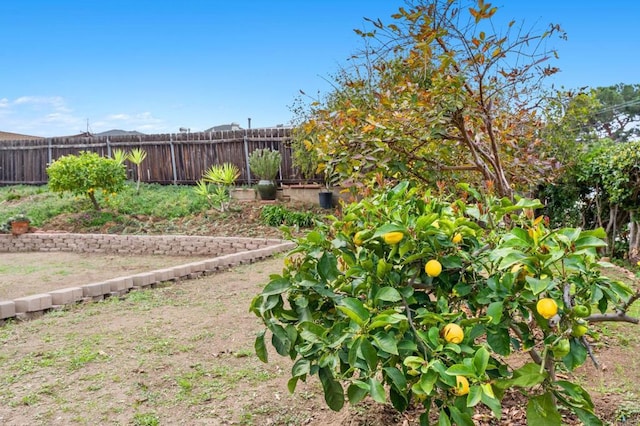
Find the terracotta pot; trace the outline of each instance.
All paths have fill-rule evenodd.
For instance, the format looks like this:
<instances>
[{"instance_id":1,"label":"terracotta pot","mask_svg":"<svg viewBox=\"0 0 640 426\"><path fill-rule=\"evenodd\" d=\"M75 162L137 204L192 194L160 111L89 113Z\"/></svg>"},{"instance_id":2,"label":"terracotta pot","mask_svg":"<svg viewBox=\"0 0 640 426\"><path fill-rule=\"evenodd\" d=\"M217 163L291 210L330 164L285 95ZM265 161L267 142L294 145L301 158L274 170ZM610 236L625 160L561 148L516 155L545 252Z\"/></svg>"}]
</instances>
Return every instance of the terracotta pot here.
<instances>
[{"instance_id":1,"label":"terracotta pot","mask_svg":"<svg viewBox=\"0 0 640 426\"><path fill-rule=\"evenodd\" d=\"M27 221L14 221L12 222L11 223L11 231L13 235L20 235L28 232L29 226L29 222Z\"/></svg>"}]
</instances>

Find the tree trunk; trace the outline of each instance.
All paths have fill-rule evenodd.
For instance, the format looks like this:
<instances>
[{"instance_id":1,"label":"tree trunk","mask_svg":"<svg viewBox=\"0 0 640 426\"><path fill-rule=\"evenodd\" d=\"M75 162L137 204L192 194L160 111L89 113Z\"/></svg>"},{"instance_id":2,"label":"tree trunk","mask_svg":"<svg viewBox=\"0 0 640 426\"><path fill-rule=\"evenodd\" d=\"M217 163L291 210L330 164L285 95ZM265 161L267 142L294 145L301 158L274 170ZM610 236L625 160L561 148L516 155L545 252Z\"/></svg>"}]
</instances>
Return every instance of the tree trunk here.
<instances>
[{"instance_id":1,"label":"tree trunk","mask_svg":"<svg viewBox=\"0 0 640 426\"><path fill-rule=\"evenodd\" d=\"M95 197L94 192L89 192L89 197L96 211L100 211L101 209Z\"/></svg>"},{"instance_id":2,"label":"tree trunk","mask_svg":"<svg viewBox=\"0 0 640 426\"><path fill-rule=\"evenodd\" d=\"M631 210L630 214L629 229L629 243L628 260L634 264L640 259L640 224L638 220L637 212Z\"/></svg>"},{"instance_id":3,"label":"tree trunk","mask_svg":"<svg viewBox=\"0 0 640 426\"><path fill-rule=\"evenodd\" d=\"M608 253L609 257L613 257L615 249L615 241L617 233L617 222L618 204L610 204L609 217L609 221L606 228L608 248Z\"/></svg>"}]
</instances>

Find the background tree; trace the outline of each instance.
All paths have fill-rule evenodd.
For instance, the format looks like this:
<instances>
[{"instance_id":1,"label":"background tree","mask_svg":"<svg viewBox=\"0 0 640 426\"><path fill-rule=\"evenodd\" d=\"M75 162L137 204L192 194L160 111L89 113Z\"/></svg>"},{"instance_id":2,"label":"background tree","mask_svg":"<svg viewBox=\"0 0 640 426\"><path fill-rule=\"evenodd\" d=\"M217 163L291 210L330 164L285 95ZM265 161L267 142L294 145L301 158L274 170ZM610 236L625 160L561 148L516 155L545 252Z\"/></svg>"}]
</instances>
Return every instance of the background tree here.
<instances>
[{"instance_id":1,"label":"background tree","mask_svg":"<svg viewBox=\"0 0 640 426\"><path fill-rule=\"evenodd\" d=\"M637 126L640 119L640 84L625 84L621 83L617 85L606 87L599 87L594 90L594 94L602 106L594 115L590 123L605 137L617 142L625 142L631 140L635 137L640 136L640 127Z\"/></svg>"},{"instance_id":2,"label":"background tree","mask_svg":"<svg viewBox=\"0 0 640 426\"><path fill-rule=\"evenodd\" d=\"M483 1L476 2L423 0L393 15L394 23L384 24L379 20L369 20L373 27L372 31L356 31L365 39L366 51L353 58L355 65L351 70L342 70L335 78L335 88L324 101L312 104L310 117L303 126L304 135L325 161L334 163L334 170L343 177L371 183L376 176L408 178L413 181L433 183L440 179L467 180L473 177L492 183L500 195L512 196L513 186L526 187L553 171L553 160L540 154L543 142L536 135L543 123L535 109L539 106L539 89L542 79L556 72L556 68L542 65L554 55L545 45L545 40L560 31L559 27L551 26L541 34L527 32L511 23L503 34L493 33L491 19L498 9Z\"/></svg>"},{"instance_id":3,"label":"background tree","mask_svg":"<svg viewBox=\"0 0 640 426\"><path fill-rule=\"evenodd\" d=\"M78 155L69 155L60 157L47 167L46 171L49 177L49 189L54 192L69 192L75 195L88 197L96 211L101 209L96 196L96 192L101 190L107 193L115 193L122 189L127 176L124 166L113 159L101 157L97 154L83 151Z\"/></svg>"}]
</instances>

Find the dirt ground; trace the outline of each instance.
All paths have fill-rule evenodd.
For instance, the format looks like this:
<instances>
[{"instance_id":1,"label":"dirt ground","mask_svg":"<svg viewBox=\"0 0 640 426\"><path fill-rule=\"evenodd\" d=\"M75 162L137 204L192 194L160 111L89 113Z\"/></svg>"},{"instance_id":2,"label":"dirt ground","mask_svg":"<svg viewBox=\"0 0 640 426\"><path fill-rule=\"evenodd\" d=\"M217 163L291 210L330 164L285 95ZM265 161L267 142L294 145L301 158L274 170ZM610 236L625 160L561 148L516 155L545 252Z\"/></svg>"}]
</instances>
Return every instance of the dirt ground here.
<instances>
[{"instance_id":1,"label":"dirt ground","mask_svg":"<svg viewBox=\"0 0 640 426\"><path fill-rule=\"evenodd\" d=\"M0 300L8 300L54 290L88 284L127 275L175 266L208 258L206 257L183 257L150 255L146 256L129 256L103 255L86 253L52 252L42 253L35 252L31 253L0 253Z\"/></svg>"},{"instance_id":2,"label":"dirt ground","mask_svg":"<svg viewBox=\"0 0 640 426\"><path fill-rule=\"evenodd\" d=\"M273 274L282 271L282 257L195 279L96 303L82 304L63 311L52 312L37 320L10 323L0 328L0 424L11 426L34 425L215 425L417 426L416 414L399 415L386 407L368 402L335 414L326 407L317 377L300 384L292 396L287 389L291 362L270 350L268 364L261 363L253 352L255 334L263 328L258 319L248 312L249 303ZM637 355L640 345L637 328L622 342L617 328L602 329L603 340L596 349L607 370L599 372L587 363L574 374L592 394L601 415L615 425L637 425L639 420L637 402L640 371ZM506 411L502 422L478 420L477 424L523 425L523 406L516 401ZM79 274L80 279L101 269L115 269L116 259L84 257L86 271ZM49 285L39 273L22 275L20 286L38 292L46 290ZM33 263L44 266L45 259L34 257ZM74 273L64 277L71 284ZM121 268L133 267L131 263L122 263ZM0 265L8 266L2 254Z\"/></svg>"}]
</instances>

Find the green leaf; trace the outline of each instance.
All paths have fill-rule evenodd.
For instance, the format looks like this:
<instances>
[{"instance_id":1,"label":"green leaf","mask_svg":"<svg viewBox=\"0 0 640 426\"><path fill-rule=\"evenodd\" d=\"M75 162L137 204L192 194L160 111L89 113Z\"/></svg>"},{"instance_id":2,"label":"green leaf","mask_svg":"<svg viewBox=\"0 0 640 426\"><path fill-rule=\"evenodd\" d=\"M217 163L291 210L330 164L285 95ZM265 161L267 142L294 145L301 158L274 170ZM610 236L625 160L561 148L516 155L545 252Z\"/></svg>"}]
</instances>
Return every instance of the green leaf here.
<instances>
[{"instance_id":1,"label":"green leaf","mask_svg":"<svg viewBox=\"0 0 640 426\"><path fill-rule=\"evenodd\" d=\"M397 344L393 336L385 332L379 332L372 336L378 348L390 354L398 355L398 351Z\"/></svg>"},{"instance_id":2,"label":"green leaf","mask_svg":"<svg viewBox=\"0 0 640 426\"><path fill-rule=\"evenodd\" d=\"M309 242L317 245L323 243L325 238L322 234L316 231L312 231L307 234L306 238Z\"/></svg>"},{"instance_id":3,"label":"green leaf","mask_svg":"<svg viewBox=\"0 0 640 426\"><path fill-rule=\"evenodd\" d=\"M373 378L369 378L370 394L374 400L379 403L386 403L386 397L384 388L378 379Z\"/></svg>"},{"instance_id":4,"label":"green leaf","mask_svg":"<svg viewBox=\"0 0 640 426\"><path fill-rule=\"evenodd\" d=\"M562 426L562 419L560 414L557 409L556 405L550 392L530 398L527 407L527 423L531 425L542 426Z\"/></svg>"},{"instance_id":5,"label":"green leaf","mask_svg":"<svg viewBox=\"0 0 640 426\"><path fill-rule=\"evenodd\" d=\"M548 289L551 285L553 283L550 278L538 279L530 276L526 276L525 279L530 288L534 295L538 295Z\"/></svg>"},{"instance_id":6,"label":"green leaf","mask_svg":"<svg viewBox=\"0 0 640 426\"><path fill-rule=\"evenodd\" d=\"M438 422L438 426L451 426L451 422L448 415L447 414L444 410L445 409L441 409L439 416Z\"/></svg>"},{"instance_id":7,"label":"green leaf","mask_svg":"<svg viewBox=\"0 0 640 426\"><path fill-rule=\"evenodd\" d=\"M351 384L350 384L347 390L347 394L349 401L352 405L356 405L364 399L369 392L369 384L359 381L357 381Z\"/></svg>"},{"instance_id":8,"label":"green leaf","mask_svg":"<svg viewBox=\"0 0 640 426\"><path fill-rule=\"evenodd\" d=\"M503 310L503 302L499 301L500 302L492 302L487 308L487 315L491 317L491 323L496 325L499 324L502 318Z\"/></svg>"},{"instance_id":9,"label":"green leaf","mask_svg":"<svg viewBox=\"0 0 640 426\"><path fill-rule=\"evenodd\" d=\"M392 287L387 286L385 287L381 287L376 294L374 299L376 303L379 301L396 302L402 300L402 296L400 294L396 289Z\"/></svg>"},{"instance_id":10,"label":"green leaf","mask_svg":"<svg viewBox=\"0 0 640 426\"><path fill-rule=\"evenodd\" d=\"M290 393L293 394L295 391L299 378L297 377L293 377L287 381L287 387Z\"/></svg>"},{"instance_id":11,"label":"green leaf","mask_svg":"<svg viewBox=\"0 0 640 426\"><path fill-rule=\"evenodd\" d=\"M455 406L449 406L450 412L455 424L458 426L474 426L471 416L466 412L462 412Z\"/></svg>"},{"instance_id":12,"label":"green leaf","mask_svg":"<svg viewBox=\"0 0 640 426\"><path fill-rule=\"evenodd\" d=\"M509 355L510 351L510 337L508 331L502 328L498 328L497 330L491 329L487 329L487 342L492 349L497 353L504 356Z\"/></svg>"},{"instance_id":13,"label":"green leaf","mask_svg":"<svg viewBox=\"0 0 640 426\"><path fill-rule=\"evenodd\" d=\"M326 331L326 329L319 325L313 322L308 321L300 324L300 336L305 340L312 343L324 343L325 341L324 335Z\"/></svg>"},{"instance_id":14,"label":"green leaf","mask_svg":"<svg viewBox=\"0 0 640 426\"><path fill-rule=\"evenodd\" d=\"M487 367L490 356L489 351L485 347L481 347L481 348L477 350L475 356L474 354L473 363L474 367L476 376L480 376L484 374Z\"/></svg>"},{"instance_id":15,"label":"green leaf","mask_svg":"<svg viewBox=\"0 0 640 426\"><path fill-rule=\"evenodd\" d=\"M570 340L571 349L569 353L562 360L565 366L571 371L583 364L586 360L588 354L586 349L578 339L572 338Z\"/></svg>"},{"instance_id":16,"label":"green leaf","mask_svg":"<svg viewBox=\"0 0 640 426\"><path fill-rule=\"evenodd\" d=\"M369 326L369 329L373 329L385 326L391 324L396 324L407 320L406 316L398 313L392 314L380 314L373 318Z\"/></svg>"},{"instance_id":17,"label":"green leaf","mask_svg":"<svg viewBox=\"0 0 640 426\"><path fill-rule=\"evenodd\" d=\"M469 366L462 364L455 364L446 369L446 374L453 376L458 376L458 375L471 377L475 376L475 372L473 368Z\"/></svg>"},{"instance_id":18,"label":"green leaf","mask_svg":"<svg viewBox=\"0 0 640 426\"><path fill-rule=\"evenodd\" d=\"M285 278L279 278L274 280L273 280L267 284L262 292L262 295L265 296L280 294L286 291L291 287L291 281Z\"/></svg>"},{"instance_id":19,"label":"green leaf","mask_svg":"<svg viewBox=\"0 0 640 426\"><path fill-rule=\"evenodd\" d=\"M336 256L329 252L324 252L318 263L317 268L318 273L323 280L330 282L335 280L340 274L337 265L337 260Z\"/></svg>"},{"instance_id":20,"label":"green leaf","mask_svg":"<svg viewBox=\"0 0 640 426\"><path fill-rule=\"evenodd\" d=\"M391 381L392 386L396 388L399 392L406 392L407 383L406 378L402 372L396 367L386 367L383 369L387 376Z\"/></svg>"},{"instance_id":21,"label":"green leaf","mask_svg":"<svg viewBox=\"0 0 640 426\"><path fill-rule=\"evenodd\" d=\"M499 269L503 270L509 268L515 264L520 262L527 257L524 253L509 248L509 252L502 259L499 265Z\"/></svg>"},{"instance_id":22,"label":"green leaf","mask_svg":"<svg viewBox=\"0 0 640 426\"><path fill-rule=\"evenodd\" d=\"M353 298L344 298L338 303L337 308L355 322L361 327L366 323L369 318L369 311L365 308L363 304L359 299Z\"/></svg>"},{"instance_id":23,"label":"green leaf","mask_svg":"<svg viewBox=\"0 0 640 426\"><path fill-rule=\"evenodd\" d=\"M479 386L471 386L467 398L466 406L469 407L473 407L477 405L481 400L482 394L482 388Z\"/></svg>"},{"instance_id":24,"label":"green leaf","mask_svg":"<svg viewBox=\"0 0 640 426\"><path fill-rule=\"evenodd\" d=\"M481 400L483 404L490 408L493 413L498 420L502 419L501 418L502 412L501 402L496 398L489 395L484 391L481 396Z\"/></svg>"},{"instance_id":25,"label":"green leaf","mask_svg":"<svg viewBox=\"0 0 640 426\"><path fill-rule=\"evenodd\" d=\"M524 249L533 246L533 241L529 235L527 231L521 228L514 228L511 232L503 237L504 241L501 245L501 247L516 247Z\"/></svg>"},{"instance_id":26,"label":"green leaf","mask_svg":"<svg viewBox=\"0 0 640 426\"><path fill-rule=\"evenodd\" d=\"M298 377L306 375L310 373L310 368L311 364L309 360L307 359L301 358L296 361L292 367L292 370L291 375L294 377Z\"/></svg>"},{"instance_id":27,"label":"green leaf","mask_svg":"<svg viewBox=\"0 0 640 426\"><path fill-rule=\"evenodd\" d=\"M376 230L372 238L376 238L390 232L401 232L406 233L406 229L404 226L397 224L386 224L376 229Z\"/></svg>"},{"instance_id":28,"label":"green leaf","mask_svg":"<svg viewBox=\"0 0 640 426\"><path fill-rule=\"evenodd\" d=\"M606 242L598 238L591 236L582 236L577 240L575 241L575 245L576 251L581 250L586 248L599 247L604 247L608 244Z\"/></svg>"},{"instance_id":29,"label":"green leaf","mask_svg":"<svg viewBox=\"0 0 640 426\"><path fill-rule=\"evenodd\" d=\"M546 373L540 373L540 366L534 363L528 363L513 372L513 377L510 381L510 384L514 386L525 387L532 387L543 382L546 377Z\"/></svg>"},{"instance_id":30,"label":"green leaf","mask_svg":"<svg viewBox=\"0 0 640 426\"><path fill-rule=\"evenodd\" d=\"M392 386L389 390L390 399L394 408L399 412L403 412L407 409L409 402L406 393L398 391Z\"/></svg>"},{"instance_id":31,"label":"green leaf","mask_svg":"<svg viewBox=\"0 0 640 426\"><path fill-rule=\"evenodd\" d=\"M272 344L278 353L282 356L287 356L291 348L291 342L288 335L283 327L277 324L269 324L268 327L272 333Z\"/></svg>"},{"instance_id":32,"label":"green leaf","mask_svg":"<svg viewBox=\"0 0 640 426\"><path fill-rule=\"evenodd\" d=\"M344 405L344 392L342 387L339 382L334 379L330 369L325 367L320 369L318 374L323 387L325 400L330 409L336 411L340 411Z\"/></svg>"},{"instance_id":33,"label":"green leaf","mask_svg":"<svg viewBox=\"0 0 640 426\"><path fill-rule=\"evenodd\" d=\"M267 363L268 361L268 354L267 352L264 337L265 339L265 329L257 335L254 345L255 352L258 357L262 362Z\"/></svg>"},{"instance_id":34,"label":"green leaf","mask_svg":"<svg viewBox=\"0 0 640 426\"><path fill-rule=\"evenodd\" d=\"M419 385L422 391L427 395L431 395L434 387L439 377L438 373L435 371L430 369L426 373L422 374L420 378Z\"/></svg>"},{"instance_id":35,"label":"green leaf","mask_svg":"<svg viewBox=\"0 0 640 426\"><path fill-rule=\"evenodd\" d=\"M365 336L362 336L360 343L360 352L362 355L368 366L371 371L375 371L377 364L378 360L377 351Z\"/></svg>"}]
</instances>

